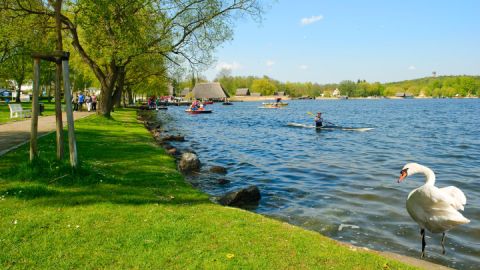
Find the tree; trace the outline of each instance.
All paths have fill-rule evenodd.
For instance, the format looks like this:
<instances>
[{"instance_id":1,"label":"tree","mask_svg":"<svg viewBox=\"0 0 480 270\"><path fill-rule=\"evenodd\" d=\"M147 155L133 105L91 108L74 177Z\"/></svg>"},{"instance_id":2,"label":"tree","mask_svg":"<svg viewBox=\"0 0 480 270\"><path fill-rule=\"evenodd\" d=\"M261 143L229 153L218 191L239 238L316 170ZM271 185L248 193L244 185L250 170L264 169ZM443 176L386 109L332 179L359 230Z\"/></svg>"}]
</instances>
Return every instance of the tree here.
<instances>
[{"instance_id":1,"label":"tree","mask_svg":"<svg viewBox=\"0 0 480 270\"><path fill-rule=\"evenodd\" d=\"M270 80L266 79L258 79L254 80L251 86L252 91L255 92L259 92L263 94L261 95L273 95L274 93L277 89L275 85Z\"/></svg>"},{"instance_id":2,"label":"tree","mask_svg":"<svg viewBox=\"0 0 480 270\"><path fill-rule=\"evenodd\" d=\"M194 0L120 0L116 1L104 0L80 0L68 2L65 8L62 23L67 30L73 46L82 59L91 69L100 83L101 89L100 105L102 114L108 117L113 107L114 100L123 89L124 81L129 68L134 59L143 55L161 55L171 62L181 66L183 59L193 68L211 63L212 50L226 40L231 38L233 20L239 16L248 15L258 18L262 10L258 0L208 0L204 1ZM30 1L22 0L9 0L10 5L4 5L3 8L21 14L34 14L40 17L54 17L51 3L42 1L33 6Z\"/></svg>"},{"instance_id":3,"label":"tree","mask_svg":"<svg viewBox=\"0 0 480 270\"><path fill-rule=\"evenodd\" d=\"M356 90L356 86L355 82L348 80L340 82L340 83L338 87L342 95L350 96L354 96L354 94Z\"/></svg>"},{"instance_id":4,"label":"tree","mask_svg":"<svg viewBox=\"0 0 480 270\"><path fill-rule=\"evenodd\" d=\"M44 20L38 21L31 17L25 16L18 17L15 13L8 9L4 9L0 8L0 78L14 81L17 93L16 96L16 102L20 102L21 88L24 83L32 78L32 64L31 53L35 50L41 50L51 45L52 39L46 30L46 26L49 22ZM0 6L5 5L4 1Z\"/></svg>"}]
</instances>

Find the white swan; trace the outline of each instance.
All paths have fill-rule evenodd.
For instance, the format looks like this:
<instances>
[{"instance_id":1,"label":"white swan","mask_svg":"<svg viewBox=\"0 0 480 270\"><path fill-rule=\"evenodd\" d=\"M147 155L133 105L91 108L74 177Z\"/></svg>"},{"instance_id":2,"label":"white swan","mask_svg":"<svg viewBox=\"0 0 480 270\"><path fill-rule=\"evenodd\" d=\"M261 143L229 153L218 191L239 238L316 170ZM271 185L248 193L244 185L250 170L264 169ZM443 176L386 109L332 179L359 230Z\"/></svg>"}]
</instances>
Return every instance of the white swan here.
<instances>
[{"instance_id":1,"label":"white swan","mask_svg":"<svg viewBox=\"0 0 480 270\"><path fill-rule=\"evenodd\" d=\"M423 173L426 178L425 184L409 193L406 203L406 207L409 214L421 227L422 245L422 253L421 257L423 258L425 254L425 229L433 233L442 233L442 238L441 242L443 250L443 254L445 254L444 239L445 241L445 232L459 225L468 223L471 221L464 217L458 210L463 210L466 203L466 198L463 192L459 189L453 186L442 188L438 188L434 186L435 182L435 175L433 171L427 167L416 163L407 163L400 172L400 176L398 183L402 181L408 176L418 173Z\"/></svg>"}]
</instances>

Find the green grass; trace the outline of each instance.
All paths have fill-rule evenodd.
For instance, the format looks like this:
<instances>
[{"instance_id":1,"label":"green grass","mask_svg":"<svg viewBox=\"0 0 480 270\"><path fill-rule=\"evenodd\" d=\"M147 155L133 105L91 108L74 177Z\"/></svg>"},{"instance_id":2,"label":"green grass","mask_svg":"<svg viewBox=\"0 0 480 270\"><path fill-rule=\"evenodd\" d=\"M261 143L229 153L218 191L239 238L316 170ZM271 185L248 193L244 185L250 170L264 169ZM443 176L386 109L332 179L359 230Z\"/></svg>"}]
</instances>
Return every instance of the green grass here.
<instances>
[{"instance_id":1,"label":"green grass","mask_svg":"<svg viewBox=\"0 0 480 270\"><path fill-rule=\"evenodd\" d=\"M0 124L15 121L20 121L26 119L24 118L10 118L10 112L9 108L7 104L3 102L0 102ZM55 113L55 104L53 103L42 102L45 106L45 110L42 114L43 116L54 115ZM31 102L22 102L21 104L23 109L26 109L31 110Z\"/></svg>"},{"instance_id":2,"label":"green grass","mask_svg":"<svg viewBox=\"0 0 480 270\"><path fill-rule=\"evenodd\" d=\"M149 133L136 120L134 111L116 111L111 120L93 116L76 121L76 130L81 167L73 172L66 163L55 161L54 133L40 139L40 159L33 164L28 163L28 146L24 146L0 158L0 268L5 269L262 269L413 269L408 266L368 252L352 250L316 233L256 214L238 209L220 206L210 202L207 196L191 187L176 170L175 161L154 143Z\"/></svg>"}]
</instances>

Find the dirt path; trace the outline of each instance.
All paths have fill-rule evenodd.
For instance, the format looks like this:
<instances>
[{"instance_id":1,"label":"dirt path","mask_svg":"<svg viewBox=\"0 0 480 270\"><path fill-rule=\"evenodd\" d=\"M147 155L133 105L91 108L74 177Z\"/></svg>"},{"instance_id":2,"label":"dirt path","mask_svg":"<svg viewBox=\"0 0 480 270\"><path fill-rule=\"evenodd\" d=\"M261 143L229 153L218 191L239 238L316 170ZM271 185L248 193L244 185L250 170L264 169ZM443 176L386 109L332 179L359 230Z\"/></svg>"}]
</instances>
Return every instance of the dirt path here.
<instances>
[{"instance_id":1,"label":"dirt path","mask_svg":"<svg viewBox=\"0 0 480 270\"><path fill-rule=\"evenodd\" d=\"M30 140L30 136L31 120L27 119L29 120L13 122L0 125L0 156L26 143ZM49 116L39 117L38 130L38 137L43 136L51 132L54 132L56 128L55 115ZM93 113L85 112L74 112L74 119L76 120L90 115ZM66 126L66 114L64 113L62 118L64 127Z\"/></svg>"}]
</instances>

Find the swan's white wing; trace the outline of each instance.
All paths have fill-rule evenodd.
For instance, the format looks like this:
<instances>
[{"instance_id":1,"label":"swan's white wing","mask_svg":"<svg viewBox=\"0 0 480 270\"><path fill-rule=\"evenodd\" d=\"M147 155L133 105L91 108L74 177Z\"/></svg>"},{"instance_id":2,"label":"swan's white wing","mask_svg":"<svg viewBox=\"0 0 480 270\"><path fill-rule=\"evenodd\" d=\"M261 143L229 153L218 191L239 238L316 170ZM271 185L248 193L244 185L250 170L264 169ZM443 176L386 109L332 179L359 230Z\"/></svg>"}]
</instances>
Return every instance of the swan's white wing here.
<instances>
[{"instance_id":1,"label":"swan's white wing","mask_svg":"<svg viewBox=\"0 0 480 270\"><path fill-rule=\"evenodd\" d=\"M456 187L452 186L448 186L448 187L441 188L438 190L447 196L451 197L451 206L458 210L464 210L464 206L466 203L466 197L462 191Z\"/></svg>"},{"instance_id":2,"label":"swan's white wing","mask_svg":"<svg viewBox=\"0 0 480 270\"><path fill-rule=\"evenodd\" d=\"M407 200L407 210L413 219L423 227L434 233L437 233L447 231L458 225L470 222L453 206L454 202L453 198L436 187L432 186L423 186L411 192Z\"/></svg>"}]
</instances>

